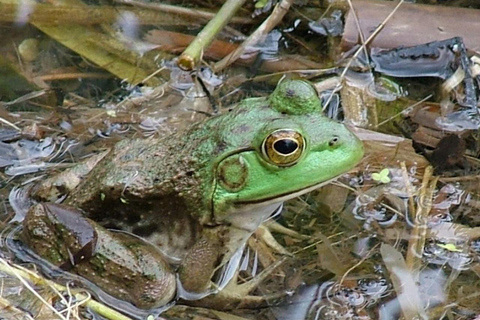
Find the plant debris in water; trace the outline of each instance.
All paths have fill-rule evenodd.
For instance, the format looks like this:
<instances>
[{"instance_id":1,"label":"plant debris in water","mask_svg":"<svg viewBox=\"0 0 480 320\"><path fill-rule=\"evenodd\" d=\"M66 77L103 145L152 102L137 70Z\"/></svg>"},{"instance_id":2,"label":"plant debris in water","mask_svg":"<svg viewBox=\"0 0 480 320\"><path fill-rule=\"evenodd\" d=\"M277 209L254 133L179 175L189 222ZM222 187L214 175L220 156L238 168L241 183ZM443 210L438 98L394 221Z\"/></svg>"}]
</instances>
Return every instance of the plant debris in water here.
<instances>
[{"instance_id":1,"label":"plant debris in water","mask_svg":"<svg viewBox=\"0 0 480 320\"><path fill-rule=\"evenodd\" d=\"M219 112L229 112L224 108L249 96L267 95L281 77L308 78L325 91L326 101L342 101L326 112L363 128L385 132L355 131L364 141L367 153L361 165L338 181L286 204L284 211L254 233L245 252L236 256L241 262L239 283L256 276L263 270L277 266L255 291L267 299L266 307L224 312L177 305L157 318L250 319L474 319L480 316L478 269L480 253L478 111L479 68L477 26L471 17L478 17L478 1L448 1L447 5L465 4L466 8L444 7L444 1L426 1L440 18L444 11L457 18L460 11L464 21L440 26L410 17L408 22L402 23L406 6L411 6L419 17L427 7L403 2L384 29L366 43L383 10L370 11L372 1L354 0L355 11L341 6L322 8L312 1L248 1L234 15L230 24L219 32L210 46L201 47L195 60L199 68L195 72L179 69L176 59L214 15L221 3L190 2L190 8L153 2L116 1L110 5L60 0L33 4L8 0L0 0L2 28L0 70L0 198L3 238L1 266L2 290L0 318L48 319L129 318L96 302L90 295L98 290L70 275L53 282L38 275L31 264L21 263L9 248L16 237L12 229L23 217L31 202L25 194L34 183L88 159L92 160L126 137L162 137ZM390 32L396 28L415 29L392 38ZM363 39L352 22L357 11ZM131 313L130 317L148 317L148 313ZM448 41L437 32L453 34ZM391 13L391 2L382 2ZM465 21L472 30L461 27Z\"/></svg>"}]
</instances>

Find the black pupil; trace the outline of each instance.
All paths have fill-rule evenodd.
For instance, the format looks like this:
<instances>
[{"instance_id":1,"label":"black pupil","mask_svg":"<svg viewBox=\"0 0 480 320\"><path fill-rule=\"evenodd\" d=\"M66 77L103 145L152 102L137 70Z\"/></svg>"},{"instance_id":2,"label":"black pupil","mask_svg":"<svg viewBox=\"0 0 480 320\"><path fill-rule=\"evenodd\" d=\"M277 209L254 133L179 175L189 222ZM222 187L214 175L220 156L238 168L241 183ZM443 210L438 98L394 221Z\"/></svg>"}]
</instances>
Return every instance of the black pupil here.
<instances>
[{"instance_id":1,"label":"black pupil","mask_svg":"<svg viewBox=\"0 0 480 320\"><path fill-rule=\"evenodd\" d=\"M282 154L287 155L295 151L298 147L298 145L296 141L289 139L281 139L283 140L279 140L274 143L274 148L277 152Z\"/></svg>"}]
</instances>

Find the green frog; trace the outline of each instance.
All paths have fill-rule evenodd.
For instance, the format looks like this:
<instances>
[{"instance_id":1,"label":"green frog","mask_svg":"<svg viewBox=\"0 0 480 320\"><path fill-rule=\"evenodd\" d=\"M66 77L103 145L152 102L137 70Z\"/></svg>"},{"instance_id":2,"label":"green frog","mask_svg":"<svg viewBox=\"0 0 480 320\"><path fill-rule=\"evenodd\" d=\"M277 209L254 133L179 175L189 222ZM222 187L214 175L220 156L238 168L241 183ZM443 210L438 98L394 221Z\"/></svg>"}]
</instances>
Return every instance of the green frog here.
<instances>
[{"instance_id":1,"label":"green frog","mask_svg":"<svg viewBox=\"0 0 480 320\"><path fill-rule=\"evenodd\" d=\"M322 107L316 91L309 82L301 80L285 80L280 82L274 92L268 97L246 99L228 112L195 124L184 132L161 138L121 141L105 156L96 162L83 179L78 179L78 185L66 187L63 183L46 183L37 187L32 196L39 202L30 209L23 223L22 241L38 255L63 269L76 273L93 282L109 294L145 309L156 308L172 300L180 286L185 293L201 294L212 289L211 279L218 268L225 265L258 227L287 200L315 189L353 168L363 157L363 145L345 126L322 115ZM61 204L52 204L59 201L57 193L68 194Z\"/></svg>"}]
</instances>

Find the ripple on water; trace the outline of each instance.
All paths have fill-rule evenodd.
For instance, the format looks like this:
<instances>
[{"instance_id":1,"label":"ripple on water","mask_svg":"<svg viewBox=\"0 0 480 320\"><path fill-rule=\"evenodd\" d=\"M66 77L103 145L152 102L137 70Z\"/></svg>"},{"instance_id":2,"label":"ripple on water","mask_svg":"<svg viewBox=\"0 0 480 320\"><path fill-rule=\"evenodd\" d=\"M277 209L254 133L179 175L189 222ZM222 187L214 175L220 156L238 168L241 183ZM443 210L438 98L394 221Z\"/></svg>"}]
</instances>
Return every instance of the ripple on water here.
<instances>
[{"instance_id":1,"label":"ripple on water","mask_svg":"<svg viewBox=\"0 0 480 320\"><path fill-rule=\"evenodd\" d=\"M468 270L473 260L472 255L466 250L464 248L467 244L464 240L458 239L460 240L450 240L446 242L439 240L432 240L427 243L424 249L423 256L427 263L443 266L447 265L456 270Z\"/></svg>"},{"instance_id":2,"label":"ripple on water","mask_svg":"<svg viewBox=\"0 0 480 320\"><path fill-rule=\"evenodd\" d=\"M391 294L391 287L385 279L378 277L373 278L369 277L356 280L344 280L342 284L333 281L329 281L319 284L306 286L302 288L295 294L287 300L285 305L279 307L273 308L278 320L297 319L333 319L337 320L346 319L373 319L373 315L368 307L378 303L384 298Z\"/></svg>"}]
</instances>

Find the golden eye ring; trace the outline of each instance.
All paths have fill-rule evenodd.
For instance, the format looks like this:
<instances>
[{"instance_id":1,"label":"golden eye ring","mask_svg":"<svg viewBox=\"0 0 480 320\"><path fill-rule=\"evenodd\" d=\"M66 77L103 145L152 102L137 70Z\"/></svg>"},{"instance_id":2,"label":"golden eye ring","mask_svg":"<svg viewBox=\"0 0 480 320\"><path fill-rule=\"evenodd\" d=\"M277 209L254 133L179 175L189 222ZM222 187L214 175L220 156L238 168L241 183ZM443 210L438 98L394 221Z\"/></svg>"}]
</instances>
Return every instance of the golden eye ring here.
<instances>
[{"instance_id":1,"label":"golden eye ring","mask_svg":"<svg viewBox=\"0 0 480 320\"><path fill-rule=\"evenodd\" d=\"M266 160L267 160L273 164L286 167L291 166L298 162L305 148L305 139L299 132L291 129L280 129L274 131L267 136L264 140L261 147L262 153Z\"/></svg>"}]
</instances>

